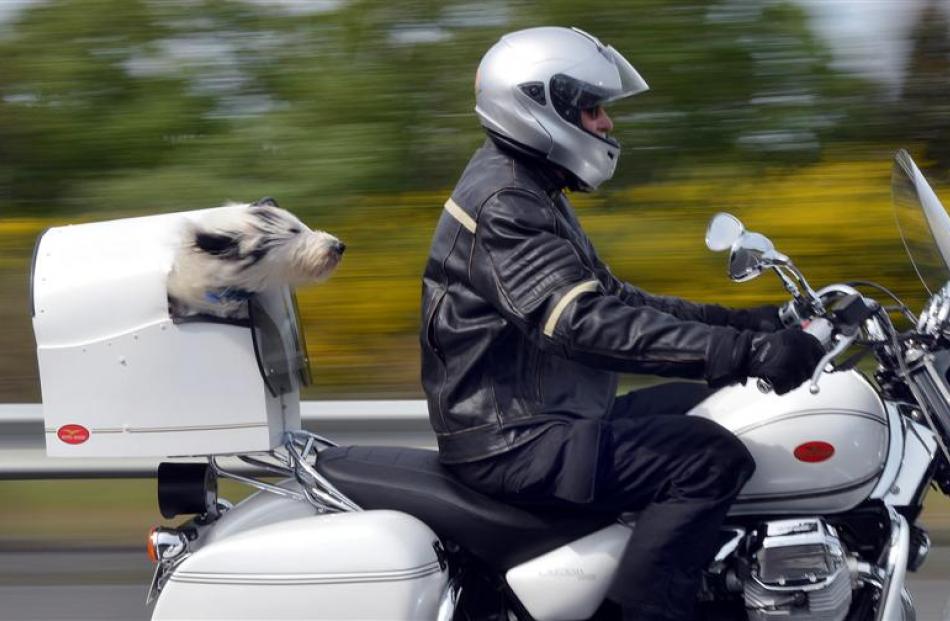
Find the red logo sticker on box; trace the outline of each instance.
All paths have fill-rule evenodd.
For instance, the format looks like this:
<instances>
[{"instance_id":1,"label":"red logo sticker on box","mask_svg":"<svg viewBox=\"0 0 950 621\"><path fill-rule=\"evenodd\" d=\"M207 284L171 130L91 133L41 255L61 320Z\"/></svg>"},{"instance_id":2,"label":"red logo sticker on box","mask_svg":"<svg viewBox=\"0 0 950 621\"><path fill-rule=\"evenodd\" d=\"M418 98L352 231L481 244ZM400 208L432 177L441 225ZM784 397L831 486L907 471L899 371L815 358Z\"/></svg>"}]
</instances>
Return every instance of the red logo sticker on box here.
<instances>
[{"instance_id":1,"label":"red logo sticker on box","mask_svg":"<svg viewBox=\"0 0 950 621\"><path fill-rule=\"evenodd\" d=\"M89 438L90 434L88 429L78 424L68 424L60 427L57 431L57 437L64 443L76 445L86 442Z\"/></svg>"},{"instance_id":2,"label":"red logo sticker on box","mask_svg":"<svg viewBox=\"0 0 950 621\"><path fill-rule=\"evenodd\" d=\"M794 455L799 461L810 463L815 463L825 461L831 458L835 452L834 446L826 442L820 441L811 441L802 444L795 448Z\"/></svg>"}]
</instances>

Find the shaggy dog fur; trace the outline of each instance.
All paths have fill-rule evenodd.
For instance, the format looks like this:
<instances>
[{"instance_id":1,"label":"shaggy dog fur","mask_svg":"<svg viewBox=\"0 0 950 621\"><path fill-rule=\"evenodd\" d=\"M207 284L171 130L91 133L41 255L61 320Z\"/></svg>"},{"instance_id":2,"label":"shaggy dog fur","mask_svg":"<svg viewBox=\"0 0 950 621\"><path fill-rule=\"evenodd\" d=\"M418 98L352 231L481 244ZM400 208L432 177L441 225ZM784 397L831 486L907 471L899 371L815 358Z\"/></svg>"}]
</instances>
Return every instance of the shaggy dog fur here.
<instances>
[{"instance_id":1,"label":"shaggy dog fur","mask_svg":"<svg viewBox=\"0 0 950 621\"><path fill-rule=\"evenodd\" d=\"M230 204L204 215L200 220L191 222L185 228L167 283L170 312L177 319L200 314L230 319L247 318L247 301L253 294L279 286L321 282L329 277L340 261L345 247L336 237L321 231L313 231L292 214L278 206L273 198L265 198L250 204Z\"/></svg>"}]
</instances>

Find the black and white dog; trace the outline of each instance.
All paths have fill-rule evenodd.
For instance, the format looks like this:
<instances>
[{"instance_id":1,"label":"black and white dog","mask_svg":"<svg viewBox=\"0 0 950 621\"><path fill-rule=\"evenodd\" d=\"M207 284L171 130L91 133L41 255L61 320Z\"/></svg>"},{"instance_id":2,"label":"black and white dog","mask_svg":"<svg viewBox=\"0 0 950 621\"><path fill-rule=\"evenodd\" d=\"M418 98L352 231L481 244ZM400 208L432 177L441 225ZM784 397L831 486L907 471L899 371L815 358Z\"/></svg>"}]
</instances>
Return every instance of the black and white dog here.
<instances>
[{"instance_id":1,"label":"black and white dog","mask_svg":"<svg viewBox=\"0 0 950 621\"><path fill-rule=\"evenodd\" d=\"M268 197L250 204L229 204L220 209L211 210L186 226L167 283L170 314L177 319L200 314L230 319L243 319L247 317L247 301L255 293L281 285L296 285L320 282L328 278L340 262L345 246L335 237L323 231L313 231L291 213L279 207L275 200Z\"/></svg>"}]
</instances>

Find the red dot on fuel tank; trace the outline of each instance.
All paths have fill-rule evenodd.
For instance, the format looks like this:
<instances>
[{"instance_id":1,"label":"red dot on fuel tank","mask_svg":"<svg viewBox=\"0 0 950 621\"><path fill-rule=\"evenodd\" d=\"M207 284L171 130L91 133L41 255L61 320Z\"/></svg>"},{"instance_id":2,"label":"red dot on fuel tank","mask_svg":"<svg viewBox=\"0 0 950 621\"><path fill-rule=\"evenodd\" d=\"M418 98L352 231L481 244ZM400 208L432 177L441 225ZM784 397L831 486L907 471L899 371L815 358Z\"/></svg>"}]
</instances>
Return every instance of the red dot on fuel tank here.
<instances>
[{"instance_id":1,"label":"red dot on fuel tank","mask_svg":"<svg viewBox=\"0 0 950 621\"><path fill-rule=\"evenodd\" d=\"M821 441L811 441L799 445L794 450L794 457L800 461L810 463L816 463L825 461L831 458L835 452L834 446L829 443Z\"/></svg>"}]
</instances>

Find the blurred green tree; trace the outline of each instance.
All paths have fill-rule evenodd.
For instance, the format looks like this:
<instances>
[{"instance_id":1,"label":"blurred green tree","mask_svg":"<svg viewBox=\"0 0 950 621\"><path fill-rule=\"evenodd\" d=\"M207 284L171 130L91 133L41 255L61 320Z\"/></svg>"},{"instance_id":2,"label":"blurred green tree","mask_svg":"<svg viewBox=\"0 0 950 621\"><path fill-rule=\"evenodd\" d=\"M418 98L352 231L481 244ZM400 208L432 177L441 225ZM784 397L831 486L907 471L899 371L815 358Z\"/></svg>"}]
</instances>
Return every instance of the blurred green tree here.
<instances>
[{"instance_id":1,"label":"blurred green tree","mask_svg":"<svg viewBox=\"0 0 950 621\"><path fill-rule=\"evenodd\" d=\"M129 175L135 171L158 166L174 157L176 145L183 136L199 135L213 130L215 124L207 115L213 100L190 92L184 79L151 70L147 65L148 52L173 30L155 18L143 0L85 0L39 3L25 11L9 36L0 40L0 56L4 59L0 73L0 143L3 151L0 193L11 205L44 210L67 203L76 185L91 179Z\"/></svg>"},{"instance_id":2,"label":"blurred green tree","mask_svg":"<svg viewBox=\"0 0 950 621\"><path fill-rule=\"evenodd\" d=\"M306 11L282 11L263 3L200 0L196 2L151 2L147 0L56 0L29 8L0 45L0 145L6 155L0 177L0 195L17 204L53 206L67 199L87 209L146 204L150 210L178 209L273 193L295 205L334 206L347 196L450 187L470 151L483 139L473 112L473 72L486 48L506 31L541 24L579 25L626 53L652 85L652 92L616 106L617 132L627 151L616 185L710 165L730 166L814 161L824 141L836 138L868 104L869 84L830 69L828 49L810 32L802 10L791 3L705 2L638 0L585 9L570 1L491 3L416 1L397 5L379 0L315 4Z\"/></svg>"},{"instance_id":3,"label":"blurred green tree","mask_svg":"<svg viewBox=\"0 0 950 621\"><path fill-rule=\"evenodd\" d=\"M898 116L896 125L902 127L908 139L925 146L926 165L932 165L944 174L950 164L950 24L940 2L930 0L922 10L911 34L912 49L904 80L901 99L897 108Z\"/></svg>"}]
</instances>

